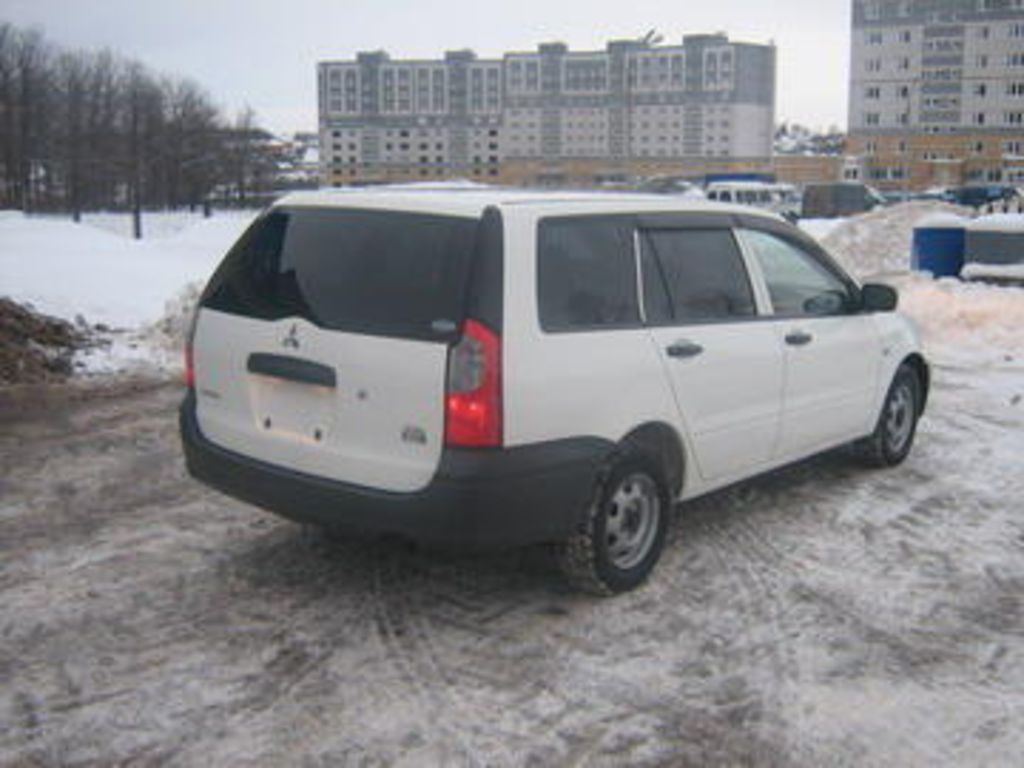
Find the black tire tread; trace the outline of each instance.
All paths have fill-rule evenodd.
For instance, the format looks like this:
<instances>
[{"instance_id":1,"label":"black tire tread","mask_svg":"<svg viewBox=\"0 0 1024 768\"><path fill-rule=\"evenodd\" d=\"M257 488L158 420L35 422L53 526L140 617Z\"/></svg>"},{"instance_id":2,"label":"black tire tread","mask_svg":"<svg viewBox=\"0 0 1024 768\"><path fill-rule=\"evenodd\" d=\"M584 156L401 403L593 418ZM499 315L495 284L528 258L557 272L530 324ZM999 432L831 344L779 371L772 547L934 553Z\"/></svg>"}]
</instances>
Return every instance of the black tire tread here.
<instances>
[{"instance_id":1,"label":"black tire tread","mask_svg":"<svg viewBox=\"0 0 1024 768\"><path fill-rule=\"evenodd\" d=\"M623 451L615 454L599 474L594 493L579 531L556 546L556 555L559 566L570 586L582 592L601 597L609 597L624 591L622 587L611 584L603 577L598 563L597 538L595 531L596 518L605 495L609 481L615 476L617 468L628 465L643 467L657 482L663 498L662 519L661 524L666 527L671 511L671 505L665 492L666 484L655 462L645 455L630 451Z\"/></svg>"},{"instance_id":2,"label":"black tire tread","mask_svg":"<svg viewBox=\"0 0 1024 768\"><path fill-rule=\"evenodd\" d=\"M867 437L857 441L853 445L854 454L861 463L869 468L879 469L893 466L901 462L906 454L895 461L888 454L885 444L885 435L884 422L888 401L896 384L901 377L909 375L915 381L915 406L921 395L922 385L918 374L914 368L904 363L897 370L886 396L878 421L872 434ZM913 433L910 439L912 445Z\"/></svg>"}]
</instances>

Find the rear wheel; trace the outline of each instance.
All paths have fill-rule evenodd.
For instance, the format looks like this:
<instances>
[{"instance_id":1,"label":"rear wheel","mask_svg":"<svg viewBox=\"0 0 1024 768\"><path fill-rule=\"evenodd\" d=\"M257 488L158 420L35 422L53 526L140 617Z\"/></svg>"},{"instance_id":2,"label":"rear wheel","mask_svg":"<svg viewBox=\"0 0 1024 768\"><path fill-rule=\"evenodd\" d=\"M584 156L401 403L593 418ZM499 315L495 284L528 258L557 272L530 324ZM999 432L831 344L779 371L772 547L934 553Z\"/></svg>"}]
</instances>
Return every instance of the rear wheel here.
<instances>
[{"instance_id":1,"label":"rear wheel","mask_svg":"<svg viewBox=\"0 0 1024 768\"><path fill-rule=\"evenodd\" d=\"M595 497L579 532L560 545L559 552L560 564L570 582L579 589L598 595L608 595L630 590L638 586L647 578L660 556L670 515L670 504L662 474L652 462L642 457L629 455L617 461L596 489Z\"/></svg>"},{"instance_id":2,"label":"rear wheel","mask_svg":"<svg viewBox=\"0 0 1024 768\"><path fill-rule=\"evenodd\" d=\"M895 466L904 461L912 446L920 411L921 385L916 372L908 365L904 364L898 370L889 390L874 432L854 445L861 459L870 466L877 467Z\"/></svg>"}]
</instances>

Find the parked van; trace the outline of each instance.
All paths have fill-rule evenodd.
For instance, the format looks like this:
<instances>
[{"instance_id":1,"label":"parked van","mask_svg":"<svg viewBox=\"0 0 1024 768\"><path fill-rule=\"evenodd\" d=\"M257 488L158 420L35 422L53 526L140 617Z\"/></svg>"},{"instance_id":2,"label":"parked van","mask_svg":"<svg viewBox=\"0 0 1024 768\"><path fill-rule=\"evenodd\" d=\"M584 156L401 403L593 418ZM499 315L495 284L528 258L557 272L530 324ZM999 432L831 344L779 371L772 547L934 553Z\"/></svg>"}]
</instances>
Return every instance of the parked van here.
<instances>
[{"instance_id":1,"label":"parked van","mask_svg":"<svg viewBox=\"0 0 1024 768\"><path fill-rule=\"evenodd\" d=\"M724 203L730 203L756 207L774 212L792 221L799 217L800 209L800 197L794 185L759 182L713 182L707 186L705 193L708 199Z\"/></svg>"},{"instance_id":2,"label":"parked van","mask_svg":"<svg viewBox=\"0 0 1024 768\"><path fill-rule=\"evenodd\" d=\"M840 182L836 183L809 184L804 188L801 214L803 218L836 218L857 215L888 204L886 200L877 190L864 184L853 182Z\"/></svg>"},{"instance_id":3,"label":"parked van","mask_svg":"<svg viewBox=\"0 0 1024 768\"><path fill-rule=\"evenodd\" d=\"M227 255L202 294L186 353L188 392L181 409L181 430L188 469L198 479L226 493L298 521L443 545L488 548L551 542L574 584L605 594L633 588L646 578L660 555L674 504L852 440L875 465L896 465L907 455L928 393L929 375L912 325L894 311L897 295L889 286L857 284L810 238L777 218L752 209L654 196L490 191L377 191L291 193L258 218Z\"/></svg>"}]
</instances>

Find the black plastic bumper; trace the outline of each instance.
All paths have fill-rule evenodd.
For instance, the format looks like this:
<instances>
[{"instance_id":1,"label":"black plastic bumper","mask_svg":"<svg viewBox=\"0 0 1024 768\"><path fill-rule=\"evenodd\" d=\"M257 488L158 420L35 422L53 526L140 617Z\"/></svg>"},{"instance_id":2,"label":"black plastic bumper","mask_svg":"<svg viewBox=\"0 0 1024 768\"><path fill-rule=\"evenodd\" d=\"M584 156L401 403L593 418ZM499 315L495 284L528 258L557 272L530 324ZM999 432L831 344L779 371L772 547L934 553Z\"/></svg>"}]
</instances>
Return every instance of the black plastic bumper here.
<instances>
[{"instance_id":1,"label":"black plastic bumper","mask_svg":"<svg viewBox=\"0 0 1024 768\"><path fill-rule=\"evenodd\" d=\"M613 444L597 438L578 438L496 450L445 450L435 477L425 489L412 493L392 493L311 476L259 461L217 446L203 436L197 424L194 392L189 393L180 408L180 427L187 468L193 477L227 494L296 521L376 535L396 535L437 546L475 550L503 548L563 539L574 531L591 498L596 476Z\"/></svg>"}]
</instances>

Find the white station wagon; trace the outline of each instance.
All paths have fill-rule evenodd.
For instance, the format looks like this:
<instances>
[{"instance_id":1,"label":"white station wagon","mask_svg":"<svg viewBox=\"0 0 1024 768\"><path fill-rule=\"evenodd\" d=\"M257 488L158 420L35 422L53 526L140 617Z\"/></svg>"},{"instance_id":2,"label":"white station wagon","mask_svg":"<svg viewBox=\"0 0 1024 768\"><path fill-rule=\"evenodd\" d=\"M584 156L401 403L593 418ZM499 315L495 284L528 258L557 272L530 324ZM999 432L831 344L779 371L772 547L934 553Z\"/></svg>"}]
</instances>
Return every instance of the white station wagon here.
<instances>
[{"instance_id":1,"label":"white station wagon","mask_svg":"<svg viewBox=\"0 0 1024 768\"><path fill-rule=\"evenodd\" d=\"M296 193L282 199L257 219L228 254L203 293L187 348L188 393L181 409L181 429L188 468L196 478L222 491L297 521L375 535L396 535L435 545L487 548L554 542L567 573L579 587L605 594L634 588L647 577L660 555L673 504L848 442L874 465L894 465L906 458L929 391L929 372L911 322L895 312L897 293L886 285L858 285L810 238L774 215L719 204L634 195L426 189Z\"/></svg>"}]
</instances>

